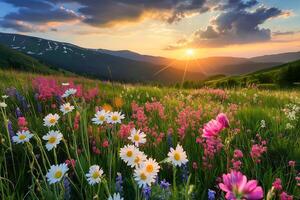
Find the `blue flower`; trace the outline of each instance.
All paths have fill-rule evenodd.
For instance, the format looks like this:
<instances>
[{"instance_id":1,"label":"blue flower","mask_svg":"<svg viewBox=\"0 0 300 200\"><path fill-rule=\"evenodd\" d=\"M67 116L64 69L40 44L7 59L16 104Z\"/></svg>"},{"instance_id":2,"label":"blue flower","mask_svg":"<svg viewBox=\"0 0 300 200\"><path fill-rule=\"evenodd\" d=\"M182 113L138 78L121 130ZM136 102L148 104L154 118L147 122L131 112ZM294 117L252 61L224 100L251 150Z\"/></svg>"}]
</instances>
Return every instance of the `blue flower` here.
<instances>
[{"instance_id":1,"label":"blue flower","mask_svg":"<svg viewBox=\"0 0 300 200\"><path fill-rule=\"evenodd\" d=\"M213 190L208 189L208 200L215 200L215 196L216 192Z\"/></svg>"}]
</instances>

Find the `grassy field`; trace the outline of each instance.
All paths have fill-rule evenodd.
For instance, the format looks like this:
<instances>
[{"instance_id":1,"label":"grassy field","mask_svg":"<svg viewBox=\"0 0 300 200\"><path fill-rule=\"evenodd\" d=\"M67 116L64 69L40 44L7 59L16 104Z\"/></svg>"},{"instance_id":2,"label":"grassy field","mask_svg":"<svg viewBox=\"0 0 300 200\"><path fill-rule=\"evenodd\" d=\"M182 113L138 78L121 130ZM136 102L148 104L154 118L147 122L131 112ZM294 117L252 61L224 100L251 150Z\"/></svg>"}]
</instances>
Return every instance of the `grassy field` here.
<instances>
[{"instance_id":1,"label":"grassy field","mask_svg":"<svg viewBox=\"0 0 300 200\"><path fill-rule=\"evenodd\" d=\"M300 199L300 120L300 92L296 90L261 90L250 88L226 90L205 88L194 90L144 86L97 81L76 77L46 76L10 71L0 71L0 94L4 95L0 101L1 119L0 135L1 139L0 166L0 195L2 199L107 199L116 192L125 199L279 199ZM144 160L133 168L127 165L133 160L126 160L120 151L126 145L133 145L129 137L133 128L138 129L145 133L146 142L133 148L133 155L147 156L148 160ZM119 123L112 123L107 119L113 119L111 112L102 124L95 124L92 120L97 112L102 110L121 112L126 117ZM51 131L60 131L63 137L53 149L48 150L45 144L51 142L43 137ZM170 148L176 148L178 143L183 147L184 152L178 151L180 159L173 155L173 160L177 160L179 164L172 162L172 156L167 160ZM50 128L44 125L44 118L51 113L61 116ZM157 172L141 174L150 158L156 159L154 166ZM236 180L238 172L244 174L248 180L256 180L251 187ZM60 168L55 170L61 173L48 173L50 168L61 163L67 163L67 172ZM60 111L60 106L69 102L75 109L65 114ZM26 143L16 132L29 131L32 136ZM70 88L76 88L77 92L65 98L60 97ZM98 165L101 169L94 173L92 165ZM231 177L231 182L227 182L224 173ZM86 176L89 172L95 184ZM227 185L230 191L226 191L222 185ZM184 153L186 153L188 162L184 161ZM226 120L225 114L230 122L228 127ZM150 180L144 180L142 176L147 176ZM203 127L210 136L204 134ZM138 184L142 182L146 185L142 187ZM250 196L256 192L256 198ZM56 182L51 184L51 180Z\"/></svg>"}]
</instances>

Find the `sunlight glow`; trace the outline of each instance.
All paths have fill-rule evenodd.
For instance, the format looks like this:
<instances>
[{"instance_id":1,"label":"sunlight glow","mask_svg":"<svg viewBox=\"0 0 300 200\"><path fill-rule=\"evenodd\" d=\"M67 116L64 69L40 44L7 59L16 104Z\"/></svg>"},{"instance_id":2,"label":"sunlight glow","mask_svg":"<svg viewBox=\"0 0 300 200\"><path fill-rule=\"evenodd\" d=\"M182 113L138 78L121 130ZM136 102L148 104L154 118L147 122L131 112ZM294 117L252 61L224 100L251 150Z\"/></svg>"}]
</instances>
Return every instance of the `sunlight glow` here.
<instances>
[{"instance_id":1,"label":"sunlight glow","mask_svg":"<svg viewBox=\"0 0 300 200\"><path fill-rule=\"evenodd\" d=\"M186 49L185 54L190 57L194 55L195 51L194 53L194 49Z\"/></svg>"}]
</instances>

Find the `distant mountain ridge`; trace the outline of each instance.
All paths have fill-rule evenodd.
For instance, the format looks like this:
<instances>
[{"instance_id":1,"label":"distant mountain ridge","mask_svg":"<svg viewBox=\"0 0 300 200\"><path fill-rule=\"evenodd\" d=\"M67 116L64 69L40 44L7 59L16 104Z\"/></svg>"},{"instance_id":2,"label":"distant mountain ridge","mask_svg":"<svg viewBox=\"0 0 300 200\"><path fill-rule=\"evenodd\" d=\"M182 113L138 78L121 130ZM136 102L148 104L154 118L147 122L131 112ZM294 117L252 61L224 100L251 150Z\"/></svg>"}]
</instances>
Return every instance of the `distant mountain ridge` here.
<instances>
[{"instance_id":1,"label":"distant mountain ridge","mask_svg":"<svg viewBox=\"0 0 300 200\"><path fill-rule=\"evenodd\" d=\"M16 34L0 33L0 43L12 49L17 50L30 56L35 58L44 63L82 75L86 75L106 80L111 79L119 81L134 82L158 82L169 83L180 82L184 73L183 69L169 68L157 74L163 67L155 64L128 59L107 54L99 52L96 50L83 48L72 44L60 42L34 37ZM202 73L195 73L187 72L185 79L188 80L203 80L206 76Z\"/></svg>"},{"instance_id":2,"label":"distant mountain ridge","mask_svg":"<svg viewBox=\"0 0 300 200\"><path fill-rule=\"evenodd\" d=\"M127 50L114 51L103 49L95 49L83 48L69 43L61 42L23 35L6 33L0 33L0 43L10 48L28 55L48 65L53 66L82 75L86 75L106 80L111 79L119 81L134 82L159 82L168 83L181 82L183 77L185 66L187 66L187 71L185 79L193 81L206 79L207 77L222 74L226 76L248 74L260 70L268 69L278 65L300 59L300 52L292 52L279 54L260 56L251 58L229 57L212 57L197 59L193 59L189 61L183 60L179 60L156 56L144 55Z\"/></svg>"}]
</instances>

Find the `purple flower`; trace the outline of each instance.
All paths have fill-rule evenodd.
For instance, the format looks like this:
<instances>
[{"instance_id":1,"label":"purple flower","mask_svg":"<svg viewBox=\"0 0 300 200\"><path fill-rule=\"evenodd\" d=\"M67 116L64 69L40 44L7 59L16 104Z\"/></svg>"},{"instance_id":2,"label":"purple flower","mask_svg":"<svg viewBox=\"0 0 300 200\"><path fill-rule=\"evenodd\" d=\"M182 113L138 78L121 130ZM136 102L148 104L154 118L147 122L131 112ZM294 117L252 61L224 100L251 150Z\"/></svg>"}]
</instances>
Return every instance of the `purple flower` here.
<instances>
[{"instance_id":1,"label":"purple flower","mask_svg":"<svg viewBox=\"0 0 300 200\"><path fill-rule=\"evenodd\" d=\"M116 182L116 192L118 193L122 193L123 189L123 185L122 187L123 181L121 173L117 173Z\"/></svg>"},{"instance_id":2,"label":"purple flower","mask_svg":"<svg viewBox=\"0 0 300 200\"><path fill-rule=\"evenodd\" d=\"M7 126L9 134L11 138L16 135L15 134L15 133L12 126L12 122L10 121L9 120Z\"/></svg>"},{"instance_id":3,"label":"purple flower","mask_svg":"<svg viewBox=\"0 0 300 200\"><path fill-rule=\"evenodd\" d=\"M169 189L170 183L168 182L164 179L160 182L160 187L165 190Z\"/></svg>"},{"instance_id":4,"label":"purple flower","mask_svg":"<svg viewBox=\"0 0 300 200\"><path fill-rule=\"evenodd\" d=\"M213 190L208 189L208 200L215 200L215 196L216 192Z\"/></svg>"},{"instance_id":5,"label":"purple flower","mask_svg":"<svg viewBox=\"0 0 300 200\"><path fill-rule=\"evenodd\" d=\"M149 186L145 186L147 187L144 187L142 191L143 195L146 200L149 200L151 195L151 188Z\"/></svg>"}]
</instances>

